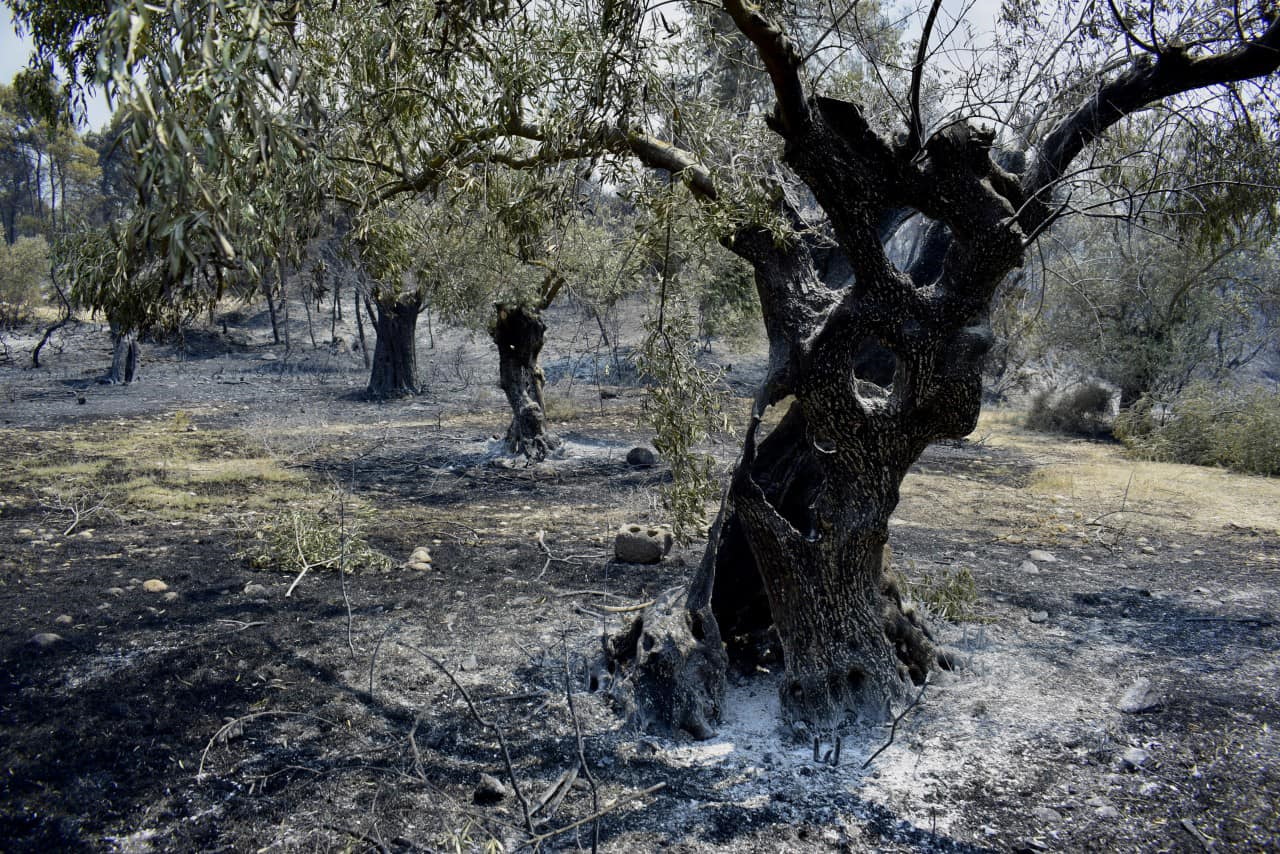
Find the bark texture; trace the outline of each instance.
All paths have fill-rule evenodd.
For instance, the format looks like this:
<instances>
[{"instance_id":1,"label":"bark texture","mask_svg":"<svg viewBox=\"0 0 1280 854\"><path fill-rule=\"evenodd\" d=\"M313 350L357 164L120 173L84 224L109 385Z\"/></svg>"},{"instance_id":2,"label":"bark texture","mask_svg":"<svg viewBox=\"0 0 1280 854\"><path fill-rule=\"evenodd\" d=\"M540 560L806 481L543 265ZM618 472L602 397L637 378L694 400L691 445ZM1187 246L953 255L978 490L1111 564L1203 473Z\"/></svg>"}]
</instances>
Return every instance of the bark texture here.
<instances>
[{"instance_id":1,"label":"bark texture","mask_svg":"<svg viewBox=\"0 0 1280 854\"><path fill-rule=\"evenodd\" d=\"M369 397L380 400L399 398L417 394L419 390L416 365L416 323L423 304L421 295L416 292L397 295L377 295L374 300L376 307L376 337L368 390Z\"/></svg>"},{"instance_id":2,"label":"bark texture","mask_svg":"<svg viewBox=\"0 0 1280 854\"><path fill-rule=\"evenodd\" d=\"M500 385L512 410L512 418L505 439L508 450L539 461L561 445L561 440L547 428L543 392L545 377L537 360L544 343L546 326L538 311L523 305L500 303L495 305L495 317L490 333L499 351L500 371Z\"/></svg>"},{"instance_id":3,"label":"bark texture","mask_svg":"<svg viewBox=\"0 0 1280 854\"><path fill-rule=\"evenodd\" d=\"M112 354L112 363L108 372L100 381L105 384L130 384L137 379L140 352L135 329L111 325Z\"/></svg>"}]
</instances>

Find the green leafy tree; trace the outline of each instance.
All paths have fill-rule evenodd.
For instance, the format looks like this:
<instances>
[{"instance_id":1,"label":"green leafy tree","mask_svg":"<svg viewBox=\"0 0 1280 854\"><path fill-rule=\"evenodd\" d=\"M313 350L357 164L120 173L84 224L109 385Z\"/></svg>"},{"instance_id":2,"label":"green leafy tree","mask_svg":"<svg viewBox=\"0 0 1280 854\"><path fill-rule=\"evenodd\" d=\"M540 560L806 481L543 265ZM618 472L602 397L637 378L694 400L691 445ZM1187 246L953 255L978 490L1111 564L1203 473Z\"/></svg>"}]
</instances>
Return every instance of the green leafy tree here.
<instances>
[{"instance_id":1,"label":"green leafy tree","mask_svg":"<svg viewBox=\"0 0 1280 854\"><path fill-rule=\"evenodd\" d=\"M44 300L44 290L47 286L50 266L50 256L48 242L41 236L24 236L11 243L0 247L0 327L11 327L23 320L33 308Z\"/></svg>"},{"instance_id":2,"label":"green leafy tree","mask_svg":"<svg viewBox=\"0 0 1280 854\"><path fill-rule=\"evenodd\" d=\"M1278 273L1270 234L1255 227L1253 234L1208 245L1113 221L1090 221L1082 227L1063 230L1056 238L1069 241L1044 268L1046 303L1041 312L1039 344L1076 360L1082 369L1119 387L1121 408L1128 408L1146 394L1165 399L1177 394L1194 378L1222 381L1231 377L1271 345L1276 307L1268 292Z\"/></svg>"}]
</instances>

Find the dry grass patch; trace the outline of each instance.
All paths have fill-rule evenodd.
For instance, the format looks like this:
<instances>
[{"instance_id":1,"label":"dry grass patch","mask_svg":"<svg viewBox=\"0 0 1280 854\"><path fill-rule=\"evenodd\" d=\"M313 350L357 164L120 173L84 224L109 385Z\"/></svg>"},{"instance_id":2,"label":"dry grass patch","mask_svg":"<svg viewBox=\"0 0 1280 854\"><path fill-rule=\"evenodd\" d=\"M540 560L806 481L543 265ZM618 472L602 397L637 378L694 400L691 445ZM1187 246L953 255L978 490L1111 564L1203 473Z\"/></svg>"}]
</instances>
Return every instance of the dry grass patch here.
<instances>
[{"instance_id":1,"label":"dry grass patch","mask_svg":"<svg viewBox=\"0 0 1280 854\"><path fill-rule=\"evenodd\" d=\"M1233 474L1220 469L1170 463L1136 462L1126 457L1117 444L1065 440L1042 436L1017 427L1018 414L1005 411L984 416L977 431L992 447L1013 449L1034 459L1041 466L1033 473L1026 492L1039 504L1071 509L1084 522L1119 516L1131 525L1155 531L1215 533L1227 525L1280 533L1280 479Z\"/></svg>"}]
</instances>

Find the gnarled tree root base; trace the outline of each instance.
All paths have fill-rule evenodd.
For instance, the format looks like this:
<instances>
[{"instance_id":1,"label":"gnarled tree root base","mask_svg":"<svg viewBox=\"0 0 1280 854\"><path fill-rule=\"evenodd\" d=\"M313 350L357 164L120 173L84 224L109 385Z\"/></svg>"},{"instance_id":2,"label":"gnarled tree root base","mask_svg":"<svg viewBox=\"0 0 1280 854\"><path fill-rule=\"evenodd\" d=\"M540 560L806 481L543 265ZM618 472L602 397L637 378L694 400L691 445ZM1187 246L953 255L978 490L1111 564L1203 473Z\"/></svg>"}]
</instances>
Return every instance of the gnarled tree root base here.
<instances>
[{"instance_id":1,"label":"gnarled tree root base","mask_svg":"<svg viewBox=\"0 0 1280 854\"><path fill-rule=\"evenodd\" d=\"M606 665L613 678L610 691L629 717L644 729L671 732L683 731L701 740L714 736L713 722L718 720L724 698L728 660L714 619L707 608L689 609L685 591L666 593L640 614L626 630L605 640Z\"/></svg>"}]
</instances>

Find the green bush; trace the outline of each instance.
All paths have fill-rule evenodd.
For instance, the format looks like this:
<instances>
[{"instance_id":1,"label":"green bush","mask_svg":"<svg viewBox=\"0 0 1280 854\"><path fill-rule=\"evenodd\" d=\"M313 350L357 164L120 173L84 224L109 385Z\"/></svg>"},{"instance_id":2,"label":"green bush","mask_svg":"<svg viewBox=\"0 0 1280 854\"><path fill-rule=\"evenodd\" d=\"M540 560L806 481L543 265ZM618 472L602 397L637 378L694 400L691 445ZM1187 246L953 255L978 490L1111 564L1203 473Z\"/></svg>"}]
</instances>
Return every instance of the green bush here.
<instances>
[{"instance_id":1,"label":"green bush","mask_svg":"<svg viewBox=\"0 0 1280 854\"><path fill-rule=\"evenodd\" d=\"M1110 437L1112 430L1109 419L1112 393L1105 387L1097 383L1086 383L1061 394L1052 389L1043 390L1033 398L1026 420L1026 426L1033 430L1094 438Z\"/></svg>"},{"instance_id":2,"label":"green bush","mask_svg":"<svg viewBox=\"0 0 1280 854\"><path fill-rule=\"evenodd\" d=\"M1188 386L1164 412L1149 398L1145 397L1115 419L1114 434L1137 456L1145 459L1222 467L1245 473L1280 475L1280 397L1272 390L1257 388L1246 390L1222 388L1201 382Z\"/></svg>"},{"instance_id":3,"label":"green bush","mask_svg":"<svg viewBox=\"0 0 1280 854\"><path fill-rule=\"evenodd\" d=\"M9 327L22 321L43 298L43 290L48 278L49 266L49 246L43 237L19 237L13 245L0 245L0 293L0 326Z\"/></svg>"}]
</instances>

